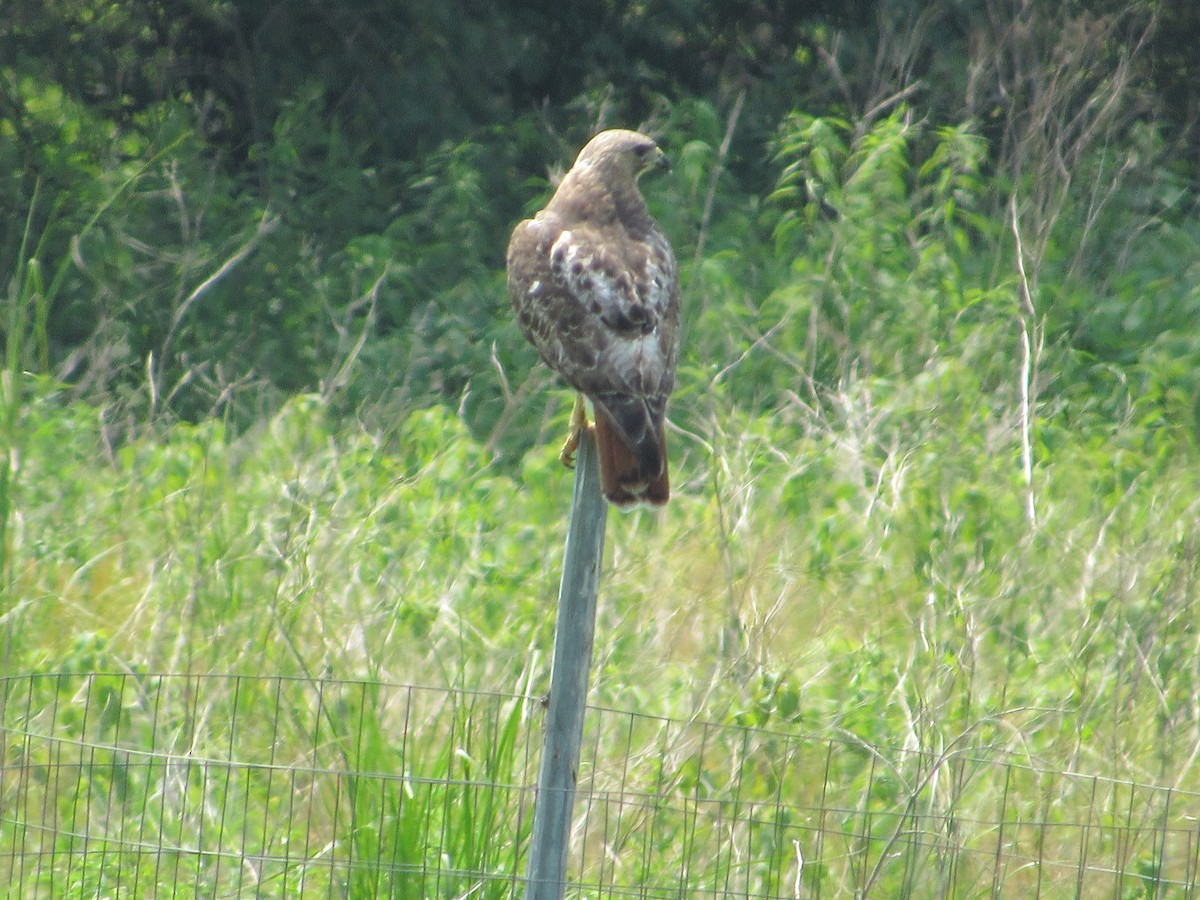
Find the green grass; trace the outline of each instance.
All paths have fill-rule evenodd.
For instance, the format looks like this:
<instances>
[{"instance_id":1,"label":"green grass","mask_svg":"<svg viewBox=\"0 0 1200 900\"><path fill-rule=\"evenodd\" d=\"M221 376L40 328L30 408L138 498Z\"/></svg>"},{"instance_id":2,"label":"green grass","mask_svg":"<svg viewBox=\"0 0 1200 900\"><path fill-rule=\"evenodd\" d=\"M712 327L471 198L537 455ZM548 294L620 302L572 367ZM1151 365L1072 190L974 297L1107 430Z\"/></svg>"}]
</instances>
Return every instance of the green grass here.
<instances>
[{"instance_id":1,"label":"green grass","mask_svg":"<svg viewBox=\"0 0 1200 900\"><path fill-rule=\"evenodd\" d=\"M573 896L1195 896L1200 868L1200 660L1196 600L1200 490L1194 435L1194 336L1184 327L1193 292L1179 270L1145 282L1170 315L1131 337L1119 283L1064 273L1053 241L1028 280L1011 275L1014 236L982 212L993 199L970 128L926 131L898 113L856 136L847 124L798 117L781 132L779 191L713 220L709 255L687 271L689 336L672 415L673 502L664 510L610 516L570 871ZM23 265L7 291L0 523L3 533L0 789L0 880L25 897L506 897L518 892L526 854L570 481L553 454L568 405L550 402L541 420L515 377L495 426L467 389L456 413L439 404L388 420L386 401L348 413L354 379L397 381L381 347L347 358L327 396L298 395L266 417L172 423L170 404L143 386L89 403L45 377L44 312L63 282ZM1194 227L1142 222L1126 247L1132 293L1165 262L1151 244L1165 236L1192 247ZM837 204L834 216L805 199L812 182ZM152 409L151 421L112 422L134 409ZM932 162L917 164L912 145L929 140ZM688 164L681 173L702 187L706 169ZM1097 315L1074 319L1101 289Z\"/></svg>"},{"instance_id":2,"label":"green grass","mask_svg":"<svg viewBox=\"0 0 1200 900\"><path fill-rule=\"evenodd\" d=\"M639 512L611 519L595 658L593 712L587 729L572 873L582 884L638 886L666 897L673 886L791 897L801 852L805 891L923 896L1111 890L1194 880L1199 682L1195 621L1197 477L1185 446L1136 427L1040 419L1032 484L1036 519L1027 517L1016 411L952 364L908 385L849 381L821 414L794 407L768 419L718 409L701 440L676 439L679 494L662 514ZM103 456L98 412L36 381L19 419L25 448L11 515L12 555L4 625L13 654L4 694L3 873L30 896L511 896L524 864L561 545L571 479L546 447L531 452L517 478L501 472L452 415L435 409L412 416L387 438L330 419L319 400L301 397L256 431L231 439L217 423L163 429Z\"/></svg>"}]
</instances>

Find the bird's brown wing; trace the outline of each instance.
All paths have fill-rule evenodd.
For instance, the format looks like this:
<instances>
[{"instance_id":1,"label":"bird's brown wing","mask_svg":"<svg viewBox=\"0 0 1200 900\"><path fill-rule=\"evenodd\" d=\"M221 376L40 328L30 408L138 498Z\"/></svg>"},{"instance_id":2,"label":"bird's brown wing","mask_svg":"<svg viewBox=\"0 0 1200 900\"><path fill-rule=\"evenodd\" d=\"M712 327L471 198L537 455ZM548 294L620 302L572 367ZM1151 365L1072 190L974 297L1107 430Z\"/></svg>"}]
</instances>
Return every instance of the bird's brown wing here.
<instances>
[{"instance_id":1,"label":"bird's brown wing","mask_svg":"<svg viewBox=\"0 0 1200 900\"><path fill-rule=\"evenodd\" d=\"M671 248L659 231L635 241L619 228L607 231L588 226L565 227L553 213L543 212L535 219L521 223L514 232L508 250L509 289L521 328L546 362L595 404L599 453L606 496L614 502L665 502L668 494L663 428L667 399L673 386L679 322L678 274Z\"/></svg>"}]
</instances>

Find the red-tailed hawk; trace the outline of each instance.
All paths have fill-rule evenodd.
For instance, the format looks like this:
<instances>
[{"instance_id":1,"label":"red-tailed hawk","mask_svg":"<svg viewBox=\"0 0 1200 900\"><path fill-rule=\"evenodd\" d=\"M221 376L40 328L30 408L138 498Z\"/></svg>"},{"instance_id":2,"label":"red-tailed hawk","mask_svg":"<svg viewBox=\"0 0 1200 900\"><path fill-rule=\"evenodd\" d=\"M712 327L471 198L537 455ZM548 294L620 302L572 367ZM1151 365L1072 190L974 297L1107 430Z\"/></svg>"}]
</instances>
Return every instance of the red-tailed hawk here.
<instances>
[{"instance_id":1,"label":"red-tailed hawk","mask_svg":"<svg viewBox=\"0 0 1200 900\"><path fill-rule=\"evenodd\" d=\"M620 506L643 502L661 506L669 499L669 482L664 427L667 402L674 382L680 314L678 270L674 254L663 232L649 214L636 181L649 168L669 168L668 159L651 138L629 130L607 130L588 142L544 209L515 227L507 251L508 287L520 327L548 365L593 403L602 488L607 500ZM560 456L568 466L587 422L581 399L572 414L572 432Z\"/></svg>"}]
</instances>

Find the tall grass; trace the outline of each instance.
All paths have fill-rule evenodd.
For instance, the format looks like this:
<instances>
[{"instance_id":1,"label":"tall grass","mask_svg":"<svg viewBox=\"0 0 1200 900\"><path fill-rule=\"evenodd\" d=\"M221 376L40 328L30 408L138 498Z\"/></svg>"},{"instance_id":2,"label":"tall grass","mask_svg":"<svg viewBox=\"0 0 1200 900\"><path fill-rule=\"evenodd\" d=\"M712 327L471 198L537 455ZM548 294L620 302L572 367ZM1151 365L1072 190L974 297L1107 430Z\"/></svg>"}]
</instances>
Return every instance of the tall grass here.
<instances>
[{"instance_id":1,"label":"tall grass","mask_svg":"<svg viewBox=\"0 0 1200 900\"><path fill-rule=\"evenodd\" d=\"M740 260L719 251L698 263L695 350L680 372L671 505L610 519L574 864L581 892L936 896L1196 892L1200 844L1193 824L1200 798L1200 652L1196 600L1200 479L1187 429L1155 391L1184 385L1147 355L1134 380L1092 397L1078 351L1040 341L1053 267L1033 277L994 276L995 261L1014 251L1006 230L979 216L981 147L966 128L936 133L936 167L909 162L917 126L898 114L851 139L848 126L798 117L781 149L785 165L763 278L776 279L757 304L739 295ZM45 296L34 266L10 285L3 426L9 449L0 499L5 555L2 848L10 879L34 896L153 896L196 884L199 896L508 896L520 877L570 478L543 448L503 463L444 406L413 413L384 432L333 414L328 397L300 395L240 435L217 421L154 424L115 448L106 442L100 410L25 369ZM813 182L838 208L833 219L798 198Z\"/></svg>"},{"instance_id":2,"label":"tall grass","mask_svg":"<svg viewBox=\"0 0 1200 900\"><path fill-rule=\"evenodd\" d=\"M14 591L11 536L23 447L21 427L21 415L25 401L25 368L31 357L37 359L44 371L47 364L46 322L49 303L36 253L31 256L33 224L40 193L36 188L24 222L15 270L6 285L4 323L5 342L3 374L0 386L0 451L4 452L0 466L0 621L3 625L0 652L0 671L8 671L18 622L14 612L18 599ZM0 762L4 754L0 748Z\"/></svg>"},{"instance_id":3,"label":"tall grass","mask_svg":"<svg viewBox=\"0 0 1200 900\"><path fill-rule=\"evenodd\" d=\"M997 883L1031 891L1074 879L1082 852L1099 868L1146 869L1187 884L1188 851L1137 830L1184 817L1200 787L1195 766L1200 673L1194 664L1196 477L1185 456L1145 454L1145 437L1132 426L1085 430L1042 421L1036 523L1024 516L1017 400L976 424L983 400L969 370L954 368L908 387L848 381L827 412L758 419L727 408L714 422L728 451L719 461L683 446L679 495L663 516L635 513L612 521L596 652L595 703L665 720L597 719L589 728L576 872L599 883L761 885L783 897L796 877L796 846L809 861L806 884L919 894ZM460 896L486 872L484 895L506 896L520 870L538 732L535 696L545 690L560 536L554 524L571 486L548 452L531 454L520 482L490 469L487 455L451 414L429 410L406 421L385 453L360 427L333 424L316 398L299 399L261 429L233 440L218 425L176 426L121 448L112 464L94 455L95 412L44 390L28 403L18 571L20 634L9 672L70 672L8 707L10 725L53 720L88 744L9 748L29 776L85 763L95 784L38 794L5 779L24 805L0 830L28 874L34 821L79 841L140 782L145 797L114 833L112 853L63 854L36 878L109 885L119 878L137 897L181 876L248 892L248 875L222 853L285 816L288 846L303 863L279 864L256 895L285 896L299 885L319 896ZM432 719L402 708L379 680L506 693L513 699L474 707L463 699ZM297 678L302 692L235 680L232 697L195 687L224 673ZM200 679L160 688L149 706L130 687L163 670ZM719 840L748 841L765 867L753 880ZM706 464L721 464L725 529L719 532ZM211 859L146 849L161 839L175 846L225 847ZM145 786L175 781L186 817ZM108 694L96 672L123 673L124 690ZM133 766L127 743L133 742L161 753ZM723 634L731 606L741 631L734 649ZM245 858L287 855L247 845Z\"/></svg>"}]
</instances>

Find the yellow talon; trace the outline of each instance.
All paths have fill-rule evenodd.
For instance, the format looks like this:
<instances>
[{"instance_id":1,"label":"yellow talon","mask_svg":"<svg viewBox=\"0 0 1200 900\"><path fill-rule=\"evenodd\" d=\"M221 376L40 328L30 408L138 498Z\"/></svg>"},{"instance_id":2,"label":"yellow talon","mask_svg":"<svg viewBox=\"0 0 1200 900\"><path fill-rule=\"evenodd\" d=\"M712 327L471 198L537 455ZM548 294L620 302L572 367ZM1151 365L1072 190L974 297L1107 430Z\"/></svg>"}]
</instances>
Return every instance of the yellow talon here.
<instances>
[{"instance_id":1,"label":"yellow talon","mask_svg":"<svg viewBox=\"0 0 1200 900\"><path fill-rule=\"evenodd\" d=\"M590 427L582 395L577 394L570 418L569 430L567 438L559 452L559 460L566 468L573 468L575 463L575 454L579 446L582 434Z\"/></svg>"}]
</instances>

